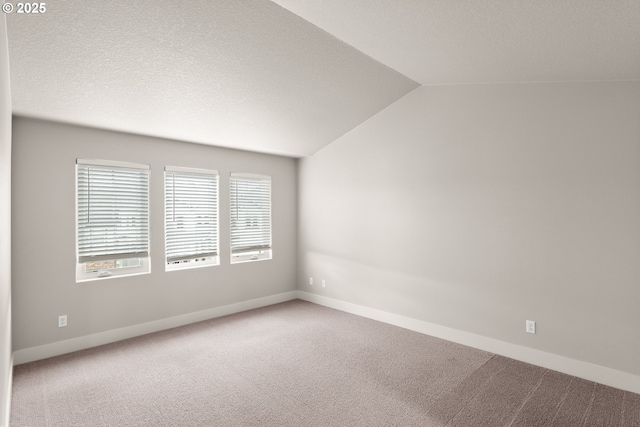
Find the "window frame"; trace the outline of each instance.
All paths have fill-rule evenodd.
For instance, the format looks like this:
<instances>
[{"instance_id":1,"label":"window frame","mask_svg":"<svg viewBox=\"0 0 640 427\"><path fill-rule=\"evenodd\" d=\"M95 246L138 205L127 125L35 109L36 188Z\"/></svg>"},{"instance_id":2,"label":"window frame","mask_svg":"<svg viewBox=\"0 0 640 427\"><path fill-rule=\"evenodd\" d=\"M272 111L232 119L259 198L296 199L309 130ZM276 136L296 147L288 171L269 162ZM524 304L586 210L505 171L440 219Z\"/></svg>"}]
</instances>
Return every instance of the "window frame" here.
<instances>
[{"instance_id":1,"label":"window frame","mask_svg":"<svg viewBox=\"0 0 640 427\"><path fill-rule=\"evenodd\" d=\"M187 167L169 166L165 166L164 171L164 250L164 257L165 271L176 271L188 269L215 266L220 265L220 190L220 175L218 171L214 169L204 169ZM215 232L215 255L196 255L192 257L170 263L167 256L169 239L168 235L167 206L168 208L167 191L167 173L190 175L200 175L215 176L215 222L214 226Z\"/></svg>"},{"instance_id":2,"label":"window frame","mask_svg":"<svg viewBox=\"0 0 640 427\"><path fill-rule=\"evenodd\" d=\"M271 260L273 257L273 236L272 199L273 189L271 176L251 173L241 173L233 172L228 176L230 177L229 186L229 205L230 219L229 224L230 246L230 264L237 264L250 262ZM237 195L233 195L233 180L238 178L252 180L268 182L268 207L269 211L268 216L269 220L268 225L269 243L268 247L243 250L234 250L234 232L233 219L234 213L237 217L237 212L234 212L234 197L236 197L236 206L237 204Z\"/></svg>"},{"instance_id":3,"label":"window frame","mask_svg":"<svg viewBox=\"0 0 640 427\"><path fill-rule=\"evenodd\" d=\"M150 225L151 221L150 198L150 188L151 176L150 165L128 162L108 160L84 159L77 158L75 164L75 239L76 243L75 254L76 283L145 274L151 273L151 255L150 238L151 234ZM103 168L135 169L146 171L146 200L147 204L146 211L146 232L147 236L146 243L146 250L142 256L136 256L136 254L128 258L120 257L109 258L108 255L99 255L96 260L88 261L81 261L80 248L80 193L79 170L80 166L95 166ZM116 264L118 260L129 260L132 259L139 259L139 266L129 266L101 269L94 271L86 271L87 264L91 262L102 261L112 261Z\"/></svg>"}]
</instances>

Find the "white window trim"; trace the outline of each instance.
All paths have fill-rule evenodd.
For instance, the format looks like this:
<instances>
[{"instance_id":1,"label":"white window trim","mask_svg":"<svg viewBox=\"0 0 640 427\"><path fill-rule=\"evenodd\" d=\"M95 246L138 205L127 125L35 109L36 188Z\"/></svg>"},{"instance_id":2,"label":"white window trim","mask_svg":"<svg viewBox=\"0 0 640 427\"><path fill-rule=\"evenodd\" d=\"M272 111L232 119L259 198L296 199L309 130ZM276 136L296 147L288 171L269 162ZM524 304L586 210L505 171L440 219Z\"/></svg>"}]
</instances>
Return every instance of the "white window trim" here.
<instances>
[{"instance_id":1,"label":"white window trim","mask_svg":"<svg viewBox=\"0 0 640 427\"><path fill-rule=\"evenodd\" d=\"M75 251L76 283L78 283L122 277L149 274L151 270L151 247L149 243L148 254L146 257L131 257L140 259L140 266L136 267L128 267L111 269L93 272L86 272L85 263L78 262L79 244L78 211L79 206L78 199L78 164L112 167L118 167L147 170L149 171L149 186L151 181L150 165L119 161L90 159L83 159L77 158L75 165L75 242L76 246ZM149 209L149 235L151 235L151 213ZM151 192L149 189L149 207L151 204Z\"/></svg>"},{"instance_id":2,"label":"white window trim","mask_svg":"<svg viewBox=\"0 0 640 427\"><path fill-rule=\"evenodd\" d=\"M112 167L117 167L137 169L150 170L150 165L119 161L108 160L88 159L77 159L76 164L90 165Z\"/></svg>"},{"instance_id":3,"label":"white window trim","mask_svg":"<svg viewBox=\"0 0 640 427\"><path fill-rule=\"evenodd\" d=\"M167 228L166 211L164 212L165 218L164 222L165 232L165 237L164 241L165 249L165 255L164 263L166 272L207 267L220 265L220 187L220 175L217 169L206 169L187 167L169 166L165 166L165 173L163 185L166 192L166 173L177 172L208 175L214 175L217 177L216 200L217 222L216 245L218 249L218 254L206 257L195 257L198 258L205 258L204 260L196 261L194 259L179 261L173 263L169 263L166 256L167 240ZM166 194L164 198L165 205L164 209L166 210Z\"/></svg>"},{"instance_id":4,"label":"white window trim","mask_svg":"<svg viewBox=\"0 0 640 427\"><path fill-rule=\"evenodd\" d=\"M229 177L241 177L248 178L261 179L265 180L272 181L272 180L271 176L267 175L258 174L250 173L245 173L231 172Z\"/></svg>"},{"instance_id":5,"label":"white window trim","mask_svg":"<svg viewBox=\"0 0 640 427\"><path fill-rule=\"evenodd\" d=\"M209 175L219 175L218 170L212 169L206 169L186 167L169 166L165 166L165 172L178 172L191 173Z\"/></svg>"},{"instance_id":6,"label":"white window trim","mask_svg":"<svg viewBox=\"0 0 640 427\"><path fill-rule=\"evenodd\" d=\"M216 266L220 265L220 255L215 255L217 256L203 257L206 258L204 261L196 261L190 260L186 262L181 261L177 263L168 263L165 257L165 271L167 272L184 270L189 269L194 269L206 267Z\"/></svg>"},{"instance_id":7,"label":"white window trim","mask_svg":"<svg viewBox=\"0 0 640 427\"><path fill-rule=\"evenodd\" d=\"M237 264L251 262L272 260L272 250L270 247L269 249L264 249L256 252L259 253L239 254L231 254L230 264Z\"/></svg>"}]
</instances>

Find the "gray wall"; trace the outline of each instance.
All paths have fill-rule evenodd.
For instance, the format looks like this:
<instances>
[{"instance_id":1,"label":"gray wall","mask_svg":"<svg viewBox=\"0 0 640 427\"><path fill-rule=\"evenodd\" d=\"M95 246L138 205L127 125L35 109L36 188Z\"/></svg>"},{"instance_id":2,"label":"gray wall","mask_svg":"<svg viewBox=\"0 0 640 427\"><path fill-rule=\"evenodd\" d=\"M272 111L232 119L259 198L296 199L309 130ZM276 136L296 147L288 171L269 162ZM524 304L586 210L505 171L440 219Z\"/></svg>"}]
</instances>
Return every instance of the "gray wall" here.
<instances>
[{"instance_id":1,"label":"gray wall","mask_svg":"<svg viewBox=\"0 0 640 427\"><path fill-rule=\"evenodd\" d=\"M600 83L427 86L414 91L313 156L301 161L299 169L299 289L449 327L640 375L640 308L640 82ZM526 319L537 320L538 334L524 333ZM308 277L327 280L327 288L307 285Z\"/></svg>"},{"instance_id":2,"label":"gray wall","mask_svg":"<svg viewBox=\"0 0 640 427\"><path fill-rule=\"evenodd\" d=\"M0 424L4 424L8 409L6 404L8 398L12 348L11 343L11 143L11 104L8 55L5 18L4 14L0 18L0 317Z\"/></svg>"},{"instance_id":3,"label":"gray wall","mask_svg":"<svg viewBox=\"0 0 640 427\"><path fill-rule=\"evenodd\" d=\"M294 290L296 254L296 160L289 158L225 149L15 117L13 127L13 351L67 339L138 324ZM75 158L93 158L151 164L151 274L80 283L75 283ZM222 262L220 266L164 272L163 167L166 165L216 169L220 172L220 242ZM273 260L229 265L228 189L230 172L250 172L272 176L273 230ZM68 314L68 327L57 328L59 314Z\"/></svg>"}]
</instances>

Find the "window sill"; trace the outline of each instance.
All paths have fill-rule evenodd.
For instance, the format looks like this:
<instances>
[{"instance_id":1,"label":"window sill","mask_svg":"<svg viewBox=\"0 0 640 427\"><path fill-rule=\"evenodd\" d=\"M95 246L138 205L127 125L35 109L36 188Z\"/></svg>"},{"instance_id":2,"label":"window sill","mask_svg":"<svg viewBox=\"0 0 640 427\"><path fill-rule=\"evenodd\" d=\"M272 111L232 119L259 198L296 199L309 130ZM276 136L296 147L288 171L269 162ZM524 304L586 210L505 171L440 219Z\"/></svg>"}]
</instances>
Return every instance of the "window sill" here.
<instances>
[{"instance_id":1,"label":"window sill","mask_svg":"<svg viewBox=\"0 0 640 427\"><path fill-rule=\"evenodd\" d=\"M254 254L232 255L230 259L230 264L238 264L243 263L263 261L267 261L272 259L272 251L268 250L261 254Z\"/></svg>"},{"instance_id":2,"label":"window sill","mask_svg":"<svg viewBox=\"0 0 640 427\"><path fill-rule=\"evenodd\" d=\"M196 269L206 267L212 267L220 265L218 256L216 256L211 259L204 261L195 262L179 263L175 264L173 263L165 263L165 272L178 271L192 269Z\"/></svg>"},{"instance_id":3,"label":"window sill","mask_svg":"<svg viewBox=\"0 0 640 427\"><path fill-rule=\"evenodd\" d=\"M123 274L113 274L110 276L101 277L96 275L95 276L87 277L82 278L76 277L76 283L82 283L95 281L99 281L111 279L121 278L141 275L150 274L150 271L141 271L139 272Z\"/></svg>"}]
</instances>

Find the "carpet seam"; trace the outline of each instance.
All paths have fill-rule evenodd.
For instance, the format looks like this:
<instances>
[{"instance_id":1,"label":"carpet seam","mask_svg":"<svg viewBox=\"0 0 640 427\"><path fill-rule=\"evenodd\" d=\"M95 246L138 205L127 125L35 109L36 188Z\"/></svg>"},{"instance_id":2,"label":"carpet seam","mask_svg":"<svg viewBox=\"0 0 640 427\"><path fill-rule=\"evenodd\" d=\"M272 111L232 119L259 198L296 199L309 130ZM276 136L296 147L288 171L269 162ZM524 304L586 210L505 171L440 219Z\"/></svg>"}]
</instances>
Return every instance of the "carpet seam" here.
<instances>
[{"instance_id":1,"label":"carpet seam","mask_svg":"<svg viewBox=\"0 0 640 427\"><path fill-rule=\"evenodd\" d=\"M499 374L504 371L506 367L504 366L490 377L483 381L480 387L477 387L478 390L470 397L460 409L460 410L455 413L447 422L445 426L450 426L452 421L467 407L468 403L476 397L482 390L485 385ZM486 365L490 361L498 355L494 354L491 358L486 361L483 365L476 370L476 372ZM507 359L509 363L513 363L511 359Z\"/></svg>"},{"instance_id":2,"label":"carpet seam","mask_svg":"<svg viewBox=\"0 0 640 427\"><path fill-rule=\"evenodd\" d=\"M535 392L540 386L544 378L550 370L546 369L536 384L523 400L521 404L508 425L508 427L511 427L526 404L531 398Z\"/></svg>"},{"instance_id":3,"label":"carpet seam","mask_svg":"<svg viewBox=\"0 0 640 427\"><path fill-rule=\"evenodd\" d=\"M583 427L585 426L588 419L588 417L592 408L593 402L595 398L596 383L593 383L590 402L585 412L582 424Z\"/></svg>"},{"instance_id":4,"label":"carpet seam","mask_svg":"<svg viewBox=\"0 0 640 427\"><path fill-rule=\"evenodd\" d=\"M554 425L556 419L569 394L569 392L573 383L575 379L575 377L571 377L571 381L570 379L568 386L567 384L566 390L561 400L557 406L554 416L551 422L551 425Z\"/></svg>"}]
</instances>

